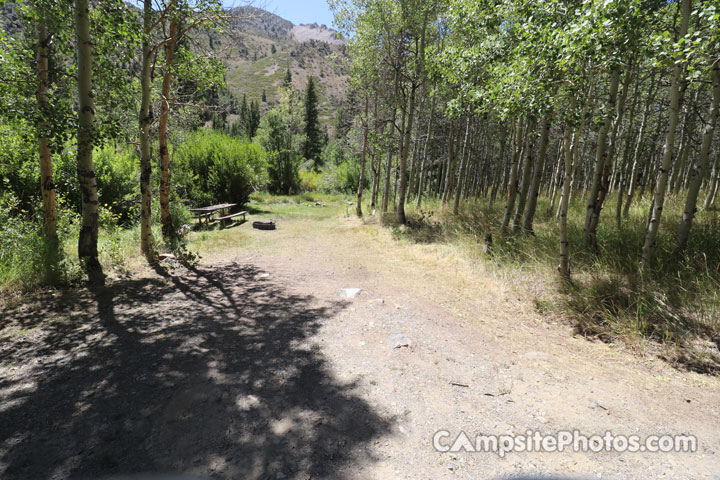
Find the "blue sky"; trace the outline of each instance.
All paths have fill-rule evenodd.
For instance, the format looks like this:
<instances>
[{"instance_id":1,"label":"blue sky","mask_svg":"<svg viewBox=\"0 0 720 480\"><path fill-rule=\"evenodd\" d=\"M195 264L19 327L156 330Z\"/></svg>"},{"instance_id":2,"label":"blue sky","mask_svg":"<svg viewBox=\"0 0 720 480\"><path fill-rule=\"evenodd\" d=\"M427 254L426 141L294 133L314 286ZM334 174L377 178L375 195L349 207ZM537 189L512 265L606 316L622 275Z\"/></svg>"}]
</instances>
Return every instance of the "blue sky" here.
<instances>
[{"instance_id":1,"label":"blue sky","mask_svg":"<svg viewBox=\"0 0 720 480\"><path fill-rule=\"evenodd\" d=\"M304 24L317 22L319 24L325 24L329 27L332 27L332 15L330 11L326 0L256 0L253 5L264 9L296 24ZM238 5L242 3L241 1L223 0L226 6Z\"/></svg>"}]
</instances>

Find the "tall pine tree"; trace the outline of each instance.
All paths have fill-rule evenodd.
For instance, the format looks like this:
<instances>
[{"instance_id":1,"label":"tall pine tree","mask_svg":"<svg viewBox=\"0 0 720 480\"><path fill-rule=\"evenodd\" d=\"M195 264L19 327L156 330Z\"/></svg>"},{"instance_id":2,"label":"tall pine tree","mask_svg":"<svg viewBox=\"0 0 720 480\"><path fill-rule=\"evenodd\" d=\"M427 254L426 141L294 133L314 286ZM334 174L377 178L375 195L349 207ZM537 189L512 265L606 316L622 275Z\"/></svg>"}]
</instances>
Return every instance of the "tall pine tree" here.
<instances>
[{"instance_id":1,"label":"tall pine tree","mask_svg":"<svg viewBox=\"0 0 720 480\"><path fill-rule=\"evenodd\" d=\"M321 166L321 161L320 156L322 148L322 136L319 123L317 104L318 100L313 77L309 77L306 89L304 102L305 112L305 133L304 156L307 160L312 160L316 169Z\"/></svg>"},{"instance_id":2,"label":"tall pine tree","mask_svg":"<svg viewBox=\"0 0 720 480\"><path fill-rule=\"evenodd\" d=\"M284 86L286 87L290 87L292 84L292 76L289 66L286 71L286 73L284 81Z\"/></svg>"},{"instance_id":3,"label":"tall pine tree","mask_svg":"<svg viewBox=\"0 0 720 480\"><path fill-rule=\"evenodd\" d=\"M250 104L248 114L247 136L252 139L256 135L260 122L260 113L258 101L254 100Z\"/></svg>"}]
</instances>

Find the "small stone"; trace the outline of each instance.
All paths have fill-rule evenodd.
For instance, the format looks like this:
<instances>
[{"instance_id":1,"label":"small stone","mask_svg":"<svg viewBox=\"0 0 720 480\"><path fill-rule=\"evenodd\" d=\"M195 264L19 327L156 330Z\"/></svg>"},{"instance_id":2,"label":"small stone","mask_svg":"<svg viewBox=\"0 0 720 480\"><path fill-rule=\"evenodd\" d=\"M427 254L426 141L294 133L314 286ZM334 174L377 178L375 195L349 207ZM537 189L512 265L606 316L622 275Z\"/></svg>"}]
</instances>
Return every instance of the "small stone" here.
<instances>
[{"instance_id":1,"label":"small stone","mask_svg":"<svg viewBox=\"0 0 720 480\"><path fill-rule=\"evenodd\" d=\"M260 275L259 274L259 278L264 279L262 278L267 278L271 275L268 273L264 273Z\"/></svg>"},{"instance_id":2,"label":"small stone","mask_svg":"<svg viewBox=\"0 0 720 480\"><path fill-rule=\"evenodd\" d=\"M451 472L455 472L457 470L457 466L454 462L450 461L447 462L447 467Z\"/></svg>"},{"instance_id":3,"label":"small stone","mask_svg":"<svg viewBox=\"0 0 720 480\"><path fill-rule=\"evenodd\" d=\"M390 349L394 349L403 347L407 347L411 348L415 346L414 342L408 337L401 333L394 333L388 337L388 345Z\"/></svg>"},{"instance_id":4,"label":"small stone","mask_svg":"<svg viewBox=\"0 0 720 480\"><path fill-rule=\"evenodd\" d=\"M337 291L338 295L342 298L351 299L356 297L362 293L362 289L358 288L342 288Z\"/></svg>"},{"instance_id":5,"label":"small stone","mask_svg":"<svg viewBox=\"0 0 720 480\"><path fill-rule=\"evenodd\" d=\"M369 303L376 305L381 305L385 303L383 299L381 298L377 298L375 299L369 300Z\"/></svg>"}]
</instances>

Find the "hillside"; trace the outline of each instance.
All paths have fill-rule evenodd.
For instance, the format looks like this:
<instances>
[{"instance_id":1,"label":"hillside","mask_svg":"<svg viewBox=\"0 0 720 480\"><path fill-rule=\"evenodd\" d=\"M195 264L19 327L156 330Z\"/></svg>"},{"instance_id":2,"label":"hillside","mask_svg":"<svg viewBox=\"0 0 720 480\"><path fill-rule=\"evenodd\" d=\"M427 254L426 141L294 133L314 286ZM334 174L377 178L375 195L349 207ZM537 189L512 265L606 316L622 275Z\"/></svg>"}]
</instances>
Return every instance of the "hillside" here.
<instances>
[{"instance_id":1,"label":"hillside","mask_svg":"<svg viewBox=\"0 0 720 480\"><path fill-rule=\"evenodd\" d=\"M200 33L196 39L203 49L222 58L227 67L226 79L230 91L240 97L247 95L249 101L255 99L260 101L265 90L267 102L261 105L261 110L267 110L279 97L279 88L282 84L288 67L291 71L295 87L301 91L305 88L308 77L312 75L318 85L320 118L327 123L332 117L332 113L344 97L348 79L344 65L345 51L344 42L333 29L317 24L297 25L274 14L255 7L245 6L228 10L230 17L222 33L213 31ZM23 28L13 3L0 5L0 25L7 34L21 34Z\"/></svg>"},{"instance_id":2,"label":"hillside","mask_svg":"<svg viewBox=\"0 0 720 480\"><path fill-rule=\"evenodd\" d=\"M344 97L348 79L344 64L345 52L344 42L333 29L318 24L296 25L272 13L253 7L241 7L230 10L232 17L223 34L207 33L209 46L221 55L227 67L227 83L231 92L239 96L247 95L249 101L255 99L260 100L265 90L267 102L260 107L266 109L279 98L279 89L285 77L287 68L291 70L294 86L301 91L305 88L308 76L314 76L319 91L321 120L328 121L332 118L332 112Z\"/></svg>"}]
</instances>

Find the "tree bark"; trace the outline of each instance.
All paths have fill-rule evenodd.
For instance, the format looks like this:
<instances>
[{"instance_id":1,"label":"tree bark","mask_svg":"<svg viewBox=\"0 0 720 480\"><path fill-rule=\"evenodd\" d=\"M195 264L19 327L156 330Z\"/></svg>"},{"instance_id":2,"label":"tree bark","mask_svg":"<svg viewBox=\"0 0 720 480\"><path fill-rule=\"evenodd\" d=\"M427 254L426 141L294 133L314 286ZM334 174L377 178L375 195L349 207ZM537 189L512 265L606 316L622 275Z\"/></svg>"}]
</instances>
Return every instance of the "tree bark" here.
<instances>
[{"instance_id":1,"label":"tree bark","mask_svg":"<svg viewBox=\"0 0 720 480\"><path fill-rule=\"evenodd\" d=\"M518 164L521 147L521 123L520 119L516 119L513 123L513 150L507 187L508 196L507 197L505 211L501 227L502 233L506 233L514 207L517 191Z\"/></svg>"},{"instance_id":2,"label":"tree bark","mask_svg":"<svg viewBox=\"0 0 720 480\"><path fill-rule=\"evenodd\" d=\"M164 238L170 238L173 234L173 228L169 205L170 176L168 144L167 139L167 128L169 112L169 102L175 44L178 33L178 20L173 17L170 22L168 40L164 47L165 55L165 69L163 77L161 96L161 113L158 125L158 137L160 161L160 186L159 197L162 231ZM172 1L168 9L171 15L176 2Z\"/></svg>"},{"instance_id":3,"label":"tree bark","mask_svg":"<svg viewBox=\"0 0 720 480\"><path fill-rule=\"evenodd\" d=\"M593 178L588 198L584 237L585 244L589 246L596 247L596 231L599 220L599 217L607 190L607 179L609 174L609 170L606 165L611 161L608 158L608 152L607 137L613 122L620 76L620 71L616 67L611 74L611 80L609 90L609 96L607 105L613 110L609 113L606 113L606 118L598 134L595 163Z\"/></svg>"},{"instance_id":4,"label":"tree bark","mask_svg":"<svg viewBox=\"0 0 720 480\"><path fill-rule=\"evenodd\" d=\"M709 187L709 191L707 195L703 204L703 209L707 210L713 206L714 204L720 182L720 152L718 152L714 165L714 172L712 180Z\"/></svg>"},{"instance_id":5,"label":"tree bark","mask_svg":"<svg viewBox=\"0 0 720 480\"><path fill-rule=\"evenodd\" d=\"M560 146L557 163L555 167L554 174L552 178L550 206L549 212L552 213L555 209L557 193L561 184L561 173L563 172L562 168L564 163L564 141ZM559 217L559 209L558 211L555 217Z\"/></svg>"},{"instance_id":6,"label":"tree bark","mask_svg":"<svg viewBox=\"0 0 720 480\"><path fill-rule=\"evenodd\" d=\"M443 192L442 203L447 204L452 193L455 180L455 160L456 156L455 147L455 133L454 122L450 121L450 129L448 143L448 159L445 171L445 178Z\"/></svg>"},{"instance_id":7,"label":"tree bark","mask_svg":"<svg viewBox=\"0 0 720 480\"><path fill-rule=\"evenodd\" d=\"M669 181L669 189L672 193L677 194L682 183L690 151L689 144L692 140L692 132L694 129L694 118L692 114L693 107L697 102L700 90L697 89L694 95L686 104L682 122L681 133L681 139L675 167L672 171Z\"/></svg>"},{"instance_id":8,"label":"tree bark","mask_svg":"<svg viewBox=\"0 0 720 480\"><path fill-rule=\"evenodd\" d=\"M58 242L57 232L56 197L51 151L48 136L50 124L49 119L49 100L48 96L49 80L49 49L50 37L48 33L46 20L44 12L40 12L37 27L38 42L37 53L37 63L38 87L36 93L36 98L40 119L37 126L40 172L41 190L43 205L43 234L53 253L57 252Z\"/></svg>"},{"instance_id":9,"label":"tree bark","mask_svg":"<svg viewBox=\"0 0 720 480\"><path fill-rule=\"evenodd\" d=\"M696 211L697 200L700 189L708 168L710 150L720 107L720 65L716 61L712 70L712 90L713 94L707 123L704 129L701 150L696 164L690 174L690 182L683 215L680 225L675 250L677 255L685 250Z\"/></svg>"},{"instance_id":10,"label":"tree bark","mask_svg":"<svg viewBox=\"0 0 720 480\"><path fill-rule=\"evenodd\" d=\"M150 127L152 121L150 109L151 79L151 48L150 43L153 25L152 18L152 0L144 0L143 18L144 30L144 36L142 42L141 98L141 103L139 115L140 143L140 181L141 203L141 250L148 260L152 260L153 254L151 224L151 207L152 195L150 182L151 176Z\"/></svg>"},{"instance_id":11,"label":"tree bark","mask_svg":"<svg viewBox=\"0 0 720 480\"><path fill-rule=\"evenodd\" d=\"M664 144L662 164L658 174L650 218L647 227L641 257L642 263L649 263L653 259L657 235L661 221L669 173L672 167L673 148L681 101L683 86L683 74L685 67L684 62L679 62L674 66L670 92L671 96L670 103L669 123ZM682 0L681 6L682 16L679 38L683 38L687 35L691 6L691 0Z\"/></svg>"},{"instance_id":12,"label":"tree bark","mask_svg":"<svg viewBox=\"0 0 720 480\"><path fill-rule=\"evenodd\" d=\"M94 130L94 118L95 114L92 87L92 67L93 55L90 35L89 0L75 0L75 24L77 45L78 91L78 124L77 141L78 145L77 158L77 170L82 199L82 218L78 241L78 256L85 264L88 273L92 276L101 272L97 250L99 216L98 211L99 202L96 178L93 162Z\"/></svg>"},{"instance_id":13,"label":"tree bark","mask_svg":"<svg viewBox=\"0 0 720 480\"><path fill-rule=\"evenodd\" d=\"M369 99L366 95L364 112L365 114L365 122L363 134L363 144L361 158L361 162L358 186L356 206L356 214L358 217L362 217L362 200L364 184L364 175L366 163L366 155L368 138L369 120L368 114L369 112Z\"/></svg>"},{"instance_id":14,"label":"tree bark","mask_svg":"<svg viewBox=\"0 0 720 480\"><path fill-rule=\"evenodd\" d=\"M540 191L540 185L545 165L552 117L552 111L546 113L542 128L539 151L528 196L528 200L525 215L523 221L523 230L529 232L533 232L533 221L537 205L537 201Z\"/></svg>"},{"instance_id":15,"label":"tree bark","mask_svg":"<svg viewBox=\"0 0 720 480\"><path fill-rule=\"evenodd\" d=\"M616 170L616 185L618 190L615 216L617 229L621 228L622 220L622 206L625 195L630 168L629 161L631 142L633 135L633 129L637 108L640 98L638 93L642 82L638 81L635 86L633 94L633 101L630 113L629 121L626 129L624 150L620 161L619 166Z\"/></svg>"},{"instance_id":16,"label":"tree bark","mask_svg":"<svg viewBox=\"0 0 720 480\"><path fill-rule=\"evenodd\" d=\"M502 128L502 130L499 156L495 164L493 179L493 184L491 188L490 199L490 206L492 206L496 198L499 187L502 183L505 172L505 151L507 140L507 128Z\"/></svg>"},{"instance_id":17,"label":"tree bark","mask_svg":"<svg viewBox=\"0 0 720 480\"><path fill-rule=\"evenodd\" d=\"M627 218L630 206L632 202L638 182L638 176L640 153L641 152L647 127L647 122L654 94L655 74L651 78L650 88L649 88L642 119L634 151L631 170L627 184L627 197L623 207L622 217Z\"/></svg>"},{"instance_id":18,"label":"tree bark","mask_svg":"<svg viewBox=\"0 0 720 480\"><path fill-rule=\"evenodd\" d=\"M465 177L467 168L467 154L468 140L470 129L470 124L471 122L469 114L466 120L466 127L461 154L461 159L458 182L458 188L456 189L453 207L453 214L458 215L460 199L462 194L464 177Z\"/></svg>"},{"instance_id":19,"label":"tree bark","mask_svg":"<svg viewBox=\"0 0 720 480\"><path fill-rule=\"evenodd\" d=\"M533 167L533 156L535 136L536 121L533 117L528 124L524 138L524 144L521 157L526 159L523 163L521 184L520 183L518 200L513 222L513 229L515 233L520 230L522 214L524 213L525 206L531 178L531 174Z\"/></svg>"},{"instance_id":20,"label":"tree bark","mask_svg":"<svg viewBox=\"0 0 720 480\"><path fill-rule=\"evenodd\" d=\"M570 267L569 246L567 224L567 216L572 178L572 173L573 151L575 146L571 145L572 129L570 124L566 122L563 138L564 160L564 169L565 171L561 198L559 208L560 258L560 262L558 270L562 278L566 280L570 278ZM570 107L570 112L574 108L575 102L573 97Z\"/></svg>"},{"instance_id":21,"label":"tree bark","mask_svg":"<svg viewBox=\"0 0 720 480\"><path fill-rule=\"evenodd\" d=\"M416 39L415 66L414 77L411 82L408 105L407 120L405 127L404 139L402 143L399 171L400 176L398 200L397 205L397 222L401 224L406 224L405 205L405 201L407 186L406 166L410 147L415 109L416 93L421 81L424 66L425 44L425 35L429 11L426 9L423 16L421 30L419 39Z\"/></svg>"},{"instance_id":22,"label":"tree bark","mask_svg":"<svg viewBox=\"0 0 720 480\"><path fill-rule=\"evenodd\" d=\"M379 180L381 168L381 164L380 157L376 156L377 151L377 147L373 147L371 157L371 166L373 173L373 178L371 198L370 208L374 210L376 208L379 189ZM376 157L378 161L376 162Z\"/></svg>"},{"instance_id":23,"label":"tree bark","mask_svg":"<svg viewBox=\"0 0 720 480\"><path fill-rule=\"evenodd\" d=\"M436 98L433 96L431 100L430 111L427 134L424 145L420 169L420 176L418 184L417 207L419 211L421 205L423 192L424 182L426 174L425 170L428 156L428 148L431 141L432 130Z\"/></svg>"}]
</instances>

